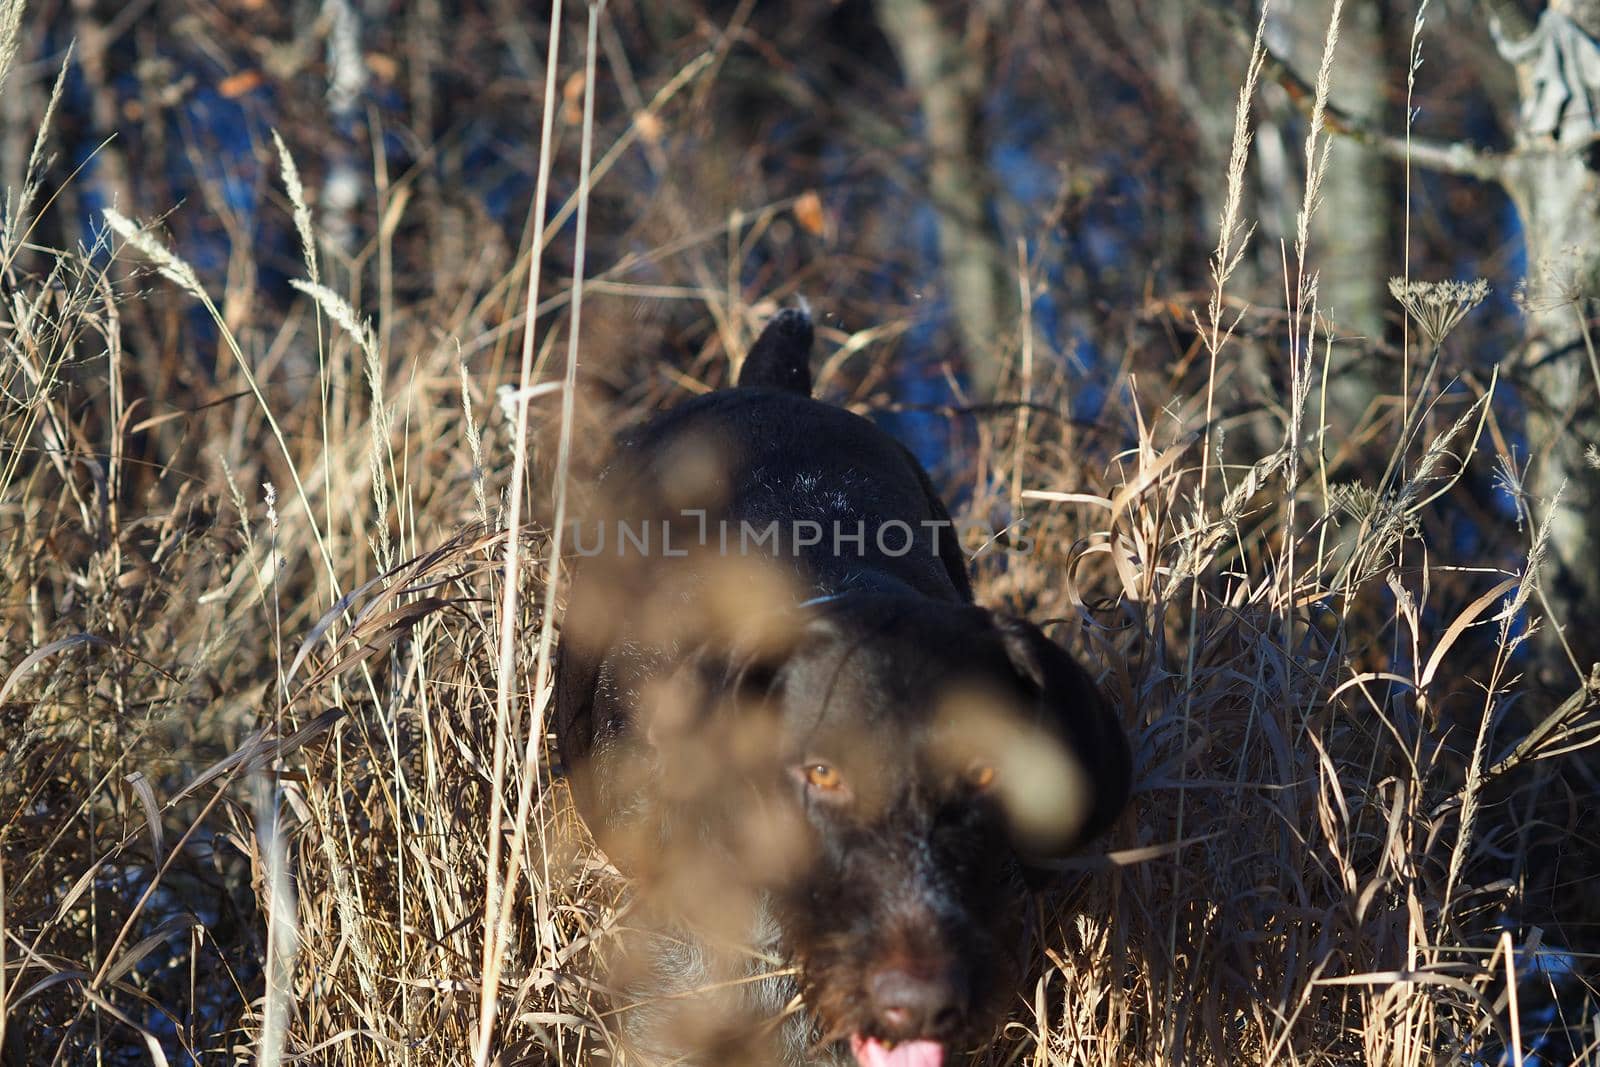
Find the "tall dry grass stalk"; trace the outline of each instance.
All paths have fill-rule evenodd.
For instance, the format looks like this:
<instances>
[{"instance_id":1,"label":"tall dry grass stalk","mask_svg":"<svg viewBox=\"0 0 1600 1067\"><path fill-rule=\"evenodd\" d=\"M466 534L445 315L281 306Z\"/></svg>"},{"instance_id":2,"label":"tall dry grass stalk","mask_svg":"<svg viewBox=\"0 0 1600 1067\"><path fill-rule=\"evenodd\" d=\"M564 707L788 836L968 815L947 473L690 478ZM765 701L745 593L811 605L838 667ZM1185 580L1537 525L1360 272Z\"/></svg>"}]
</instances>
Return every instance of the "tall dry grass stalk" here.
<instances>
[{"instance_id":1,"label":"tall dry grass stalk","mask_svg":"<svg viewBox=\"0 0 1600 1067\"><path fill-rule=\"evenodd\" d=\"M502 876L499 843L506 752L519 731L512 713L514 645L518 637L517 599L520 586L518 558L521 499L525 480L527 432L548 189L554 148L553 131L562 8L561 0L552 0L549 52L546 59L539 169L536 181L521 366L516 403L516 418L499 632L493 782L487 827L489 846L484 915L483 980L474 1057L480 1067L486 1062L493 1037L500 972L503 966L510 909L507 902L517 886L516 872L521 856L518 847L528 820L530 798L538 793L538 756L544 733L536 704L530 706L525 733L522 786L510 856ZM584 91L583 145L580 174L578 250L575 254L573 306L567 367L562 396L559 467L556 476L556 525L549 552L543 618L554 617L554 594L560 569L560 544L569 461L583 277L583 248L593 136L594 31L599 9L591 5ZM548 696L549 625L541 627L539 661L536 669L535 700L541 702ZM539 900L541 933L548 927L544 900Z\"/></svg>"},{"instance_id":2,"label":"tall dry grass stalk","mask_svg":"<svg viewBox=\"0 0 1600 1067\"><path fill-rule=\"evenodd\" d=\"M1269 5L1263 3L1243 81L1237 98L1216 247L1211 258L1212 289L1206 322L1202 325L1196 312L1208 358L1205 413L1197 497L1200 525L1207 523L1207 488L1212 455L1212 428L1219 357L1243 314L1224 327L1225 287L1242 260L1253 228L1246 229L1241 219L1245 173L1252 134L1251 111L1266 52L1264 42ZM1196 623L1200 605L1200 587L1196 582L1189 589L1189 649L1197 647ZM1176 801L1175 839L1182 841L1187 831L1185 821L1188 796L1187 785L1180 785ZM1173 913L1168 932L1168 952L1177 954L1179 933L1177 913ZM1186 705L1183 714L1183 744L1187 748L1193 708ZM1180 1037L1176 1029L1168 1029L1162 1039L1172 1053ZM1163 995L1169 1013L1178 990L1169 980ZM1191 656L1185 671L1191 675L1195 665ZM1167 1015L1176 1024L1177 1014Z\"/></svg>"},{"instance_id":3,"label":"tall dry grass stalk","mask_svg":"<svg viewBox=\"0 0 1600 1067\"><path fill-rule=\"evenodd\" d=\"M16 56L20 41L20 28L25 5L24 0L0 0L0 90L3 90Z\"/></svg>"}]
</instances>

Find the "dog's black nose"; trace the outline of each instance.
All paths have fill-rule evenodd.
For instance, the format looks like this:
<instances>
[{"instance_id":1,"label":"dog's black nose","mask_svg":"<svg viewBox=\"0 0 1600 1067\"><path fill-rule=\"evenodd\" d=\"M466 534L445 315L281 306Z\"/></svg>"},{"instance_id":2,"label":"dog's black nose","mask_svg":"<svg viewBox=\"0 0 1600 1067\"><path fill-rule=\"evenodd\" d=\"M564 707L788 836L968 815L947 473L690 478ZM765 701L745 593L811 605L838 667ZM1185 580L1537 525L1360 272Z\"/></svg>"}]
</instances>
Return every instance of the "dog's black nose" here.
<instances>
[{"instance_id":1,"label":"dog's black nose","mask_svg":"<svg viewBox=\"0 0 1600 1067\"><path fill-rule=\"evenodd\" d=\"M886 968L875 973L870 980L868 991L872 1007L885 1038L896 1040L943 1036L953 1030L960 1019L962 996L954 975L947 974L928 975L897 968Z\"/></svg>"}]
</instances>

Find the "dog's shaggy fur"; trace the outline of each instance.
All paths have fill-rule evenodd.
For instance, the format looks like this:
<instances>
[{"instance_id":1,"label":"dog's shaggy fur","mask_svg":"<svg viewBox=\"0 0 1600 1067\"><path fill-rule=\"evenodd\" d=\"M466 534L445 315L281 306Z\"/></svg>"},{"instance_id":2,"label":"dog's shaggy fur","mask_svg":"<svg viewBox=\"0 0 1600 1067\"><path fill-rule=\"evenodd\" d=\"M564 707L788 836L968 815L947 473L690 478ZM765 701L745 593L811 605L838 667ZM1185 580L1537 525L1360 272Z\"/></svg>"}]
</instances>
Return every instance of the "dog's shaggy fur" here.
<instances>
[{"instance_id":1,"label":"dog's shaggy fur","mask_svg":"<svg viewBox=\"0 0 1600 1067\"><path fill-rule=\"evenodd\" d=\"M772 320L743 366L739 386L693 399L624 438L603 485L604 506L578 543L583 553L559 650L555 724L579 808L601 845L642 887L652 946L617 966L634 997L625 1033L639 1055L704 1063L760 1062L934 1065L988 1041L1015 991L1026 876L1032 863L1058 856L1106 827L1125 805L1130 779L1128 743L1088 674L1034 625L976 607L948 513L912 454L866 420L810 397L810 319L791 310ZM804 1008L773 1023L795 990Z\"/></svg>"}]
</instances>

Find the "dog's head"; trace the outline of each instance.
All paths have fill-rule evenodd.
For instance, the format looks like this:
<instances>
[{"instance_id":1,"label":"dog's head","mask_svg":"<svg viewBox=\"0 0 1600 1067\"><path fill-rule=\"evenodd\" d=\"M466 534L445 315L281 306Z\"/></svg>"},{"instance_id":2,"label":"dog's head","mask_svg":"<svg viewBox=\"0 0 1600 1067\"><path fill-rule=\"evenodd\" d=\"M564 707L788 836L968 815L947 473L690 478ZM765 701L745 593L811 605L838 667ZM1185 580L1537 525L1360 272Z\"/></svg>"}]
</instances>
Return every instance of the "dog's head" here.
<instances>
[{"instance_id":1,"label":"dog's head","mask_svg":"<svg viewBox=\"0 0 1600 1067\"><path fill-rule=\"evenodd\" d=\"M849 593L804 611L791 640L727 663L706 719L679 751L700 766L698 780L722 783L696 821L743 827L732 855L751 848L767 858L739 869L759 870L778 912L786 947L800 965L805 998L828 1040L849 1040L860 1064L938 1065L947 1050L967 1048L988 1037L1014 985L1025 867L1059 856L1105 827L1122 809L1129 789L1129 756L1124 736L1086 672L1034 626L965 605L931 605L926 599ZM676 777L670 740L657 735L658 768ZM708 749L704 738L713 733L732 740Z\"/></svg>"}]
</instances>

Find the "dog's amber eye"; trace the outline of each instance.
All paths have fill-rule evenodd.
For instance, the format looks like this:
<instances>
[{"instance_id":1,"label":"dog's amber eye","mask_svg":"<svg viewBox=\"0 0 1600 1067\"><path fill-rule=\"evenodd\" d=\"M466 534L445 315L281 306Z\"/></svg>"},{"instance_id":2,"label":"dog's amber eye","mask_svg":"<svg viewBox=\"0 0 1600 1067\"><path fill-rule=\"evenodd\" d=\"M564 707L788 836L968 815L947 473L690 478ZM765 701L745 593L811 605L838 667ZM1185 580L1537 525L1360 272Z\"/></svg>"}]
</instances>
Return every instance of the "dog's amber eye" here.
<instances>
[{"instance_id":1,"label":"dog's amber eye","mask_svg":"<svg viewBox=\"0 0 1600 1067\"><path fill-rule=\"evenodd\" d=\"M969 768L966 777L970 786L976 790L983 791L991 787L996 779L996 769L992 764L978 763Z\"/></svg>"},{"instance_id":2,"label":"dog's amber eye","mask_svg":"<svg viewBox=\"0 0 1600 1067\"><path fill-rule=\"evenodd\" d=\"M834 791L842 786L842 776L836 767L824 763L815 763L805 766L804 772L807 783L813 787L826 791Z\"/></svg>"}]
</instances>

